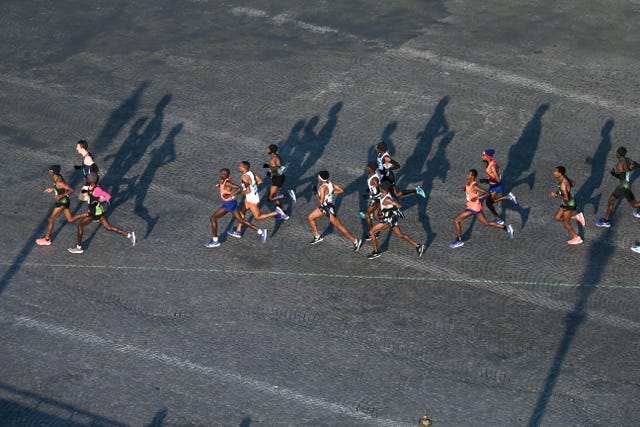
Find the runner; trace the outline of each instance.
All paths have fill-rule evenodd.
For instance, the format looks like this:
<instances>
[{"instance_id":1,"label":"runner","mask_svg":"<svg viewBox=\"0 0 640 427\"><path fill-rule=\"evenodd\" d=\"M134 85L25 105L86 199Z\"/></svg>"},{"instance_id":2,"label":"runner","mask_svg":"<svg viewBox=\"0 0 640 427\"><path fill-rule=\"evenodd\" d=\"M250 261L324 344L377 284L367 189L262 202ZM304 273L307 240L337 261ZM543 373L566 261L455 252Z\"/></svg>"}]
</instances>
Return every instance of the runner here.
<instances>
[{"instance_id":1,"label":"runner","mask_svg":"<svg viewBox=\"0 0 640 427\"><path fill-rule=\"evenodd\" d=\"M585 224L584 214L580 212L574 215L571 214L577 210L576 201L572 193L571 189L575 183L566 177L566 168L562 166L557 166L554 170L554 176L559 180L558 189L550 193L552 197L562 199L562 204L558 209L555 216L556 221L562 222L572 238L566 242L571 245L575 245L583 243L583 239L575 232L569 222L572 219L577 220L584 228Z\"/></svg>"},{"instance_id":2,"label":"runner","mask_svg":"<svg viewBox=\"0 0 640 427\"><path fill-rule=\"evenodd\" d=\"M281 159L277 153L278 149L278 145L272 144L267 147L267 151L270 156L269 163L264 163L262 168L269 168L267 174L271 179L272 183L269 192L269 200L277 206L282 208L281 201L286 195L280 193L286 179L284 172L286 168L283 164ZM293 202L296 203L296 195L293 189L290 189L286 192Z\"/></svg>"},{"instance_id":3,"label":"runner","mask_svg":"<svg viewBox=\"0 0 640 427\"><path fill-rule=\"evenodd\" d=\"M508 234L510 238L513 238L513 227L510 225L499 224L494 222L489 222L484 215L482 211L482 206L481 199L487 197L489 193L485 190L478 186L476 181L477 172L474 168L468 171L466 179L466 185L461 188L465 191L467 200L466 209L455 218L454 222L457 236L456 240L449 245L450 248L456 248L464 245L462 239L461 226L461 222L465 219L475 215L478 220L484 225L499 228L505 230Z\"/></svg>"},{"instance_id":4,"label":"runner","mask_svg":"<svg viewBox=\"0 0 640 427\"><path fill-rule=\"evenodd\" d=\"M510 192L505 196L502 195L503 189L499 167L494 157L496 151L492 149L488 149L483 152L482 157L483 160L486 164L485 172L487 173L488 179L480 179L481 183L489 184L489 195L486 199L486 205L489 210L496 220L493 221L499 224L504 224L504 220L500 217L495 208L495 203L501 202L507 199L517 205L517 200L514 194Z\"/></svg>"},{"instance_id":5,"label":"runner","mask_svg":"<svg viewBox=\"0 0 640 427\"><path fill-rule=\"evenodd\" d=\"M48 172L53 180L53 187L45 188L44 193L53 193L53 197L55 202L53 210L49 217L47 229L44 237L35 240L36 245L47 246L52 244L50 237L53 231L55 219L63 212L68 222L72 222L73 220L69 206L70 206L70 201L69 197L74 191L64 180L60 173L61 168L60 165L51 165Z\"/></svg>"},{"instance_id":6,"label":"runner","mask_svg":"<svg viewBox=\"0 0 640 427\"><path fill-rule=\"evenodd\" d=\"M219 173L220 181L216 181L214 185L219 188L221 197L223 204L210 218L212 234L212 238L209 242L205 243L205 247L212 248L220 246L217 230L217 220L228 213L232 213L233 217L240 223L248 227L257 232L261 239L261 243L266 243L267 237L267 229L260 229L248 221L244 219L239 210L235 196L242 192L241 188L231 182L230 171L228 168L222 168Z\"/></svg>"},{"instance_id":7,"label":"runner","mask_svg":"<svg viewBox=\"0 0 640 427\"><path fill-rule=\"evenodd\" d=\"M288 220L289 216L277 205L275 211L264 214L260 212L259 204L260 200L260 196L258 191L258 187L263 181L250 170L250 163L247 161L241 161L239 167L239 169L242 174L242 189L240 193L245 195L244 205L239 209L241 214L245 219L247 209L252 213L253 217L256 221L261 221L273 217L277 219ZM235 231L231 230L226 233L229 235L236 238L241 238L241 232L243 223L239 222Z\"/></svg>"},{"instance_id":8,"label":"runner","mask_svg":"<svg viewBox=\"0 0 640 427\"><path fill-rule=\"evenodd\" d=\"M605 217L596 222L597 227L607 228L611 227L610 219L616 202L619 198L624 196L631 206L635 208L633 214L636 218L640 218L640 202L636 201L635 197L630 188L630 175L632 170L640 166L640 163L626 157L627 151L626 147L620 146L616 152L616 156L617 162L615 167L610 171L611 175L619 180L618 185L610 197L608 201L607 211Z\"/></svg>"},{"instance_id":9,"label":"runner","mask_svg":"<svg viewBox=\"0 0 640 427\"><path fill-rule=\"evenodd\" d=\"M76 151L82 156L83 160L81 165L76 165L73 167L77 170L81 170L85 178L85 182L79 195L79 199L82 201L88 201L87 189L88 187L88 182L86 182L88 175L92 172L96 174L97 177L96 186L99 181L99 169L93 158L93 156L88 150L88 142L85 140L79 140L76 145Z\"/></svg>"},{"instance_id":10,"label":"runner","mask_svg":"<svg viewBox=\"0 0 640 427\"><path fill-rule=\"evenodd\" d=\"M96 173L92 172L87 175L88 188L87 189L89 209L86 213L80 214L72 218L72 222L81 218L81 222L78 224L77 239L77 245L67 250L72 253L83 253L82 243L83 231L84 227L95 220L99 222L107 230L125 236L130 240L134 247L136 243L136 237L134 232L126 232L110 224L104 214L104 208L101 204L111 199L111 195L97 186L98 177Z\"/></svg>"},{"instance_id":11,"label":"runner","mask_svg":"<svg viewBox=\"0 0 640 427\"><path fill-rule=\"evenodd\" d=\"M368 175L367 180L367 188L366 192L363 196L367 201L367 209L363 212L359 212L359 216L366 221L367 227L367 231L365 231L363 238L365 240L371 240L370 231L373 226L373 218L379 210L380 206L380 194L379 187L381 179L381 176L377 168L376 162L369 162L366 167Z\"/></svg>"},{"instance_id":12,"label":"runner","mask_svg":"<svg viewBox=\"0 0 640 427\"><path fill-rule=\"evenodd\" d=\"M412 194L417 194L426 199L426 194L420 186L416 186L414 190L398 190L395 184L395 176L393 171L398 169L402 166L398 162L393 159L387 151L387 145L383 140L377 144L375 149L377 157L378 170L382 178L381 181L388 181L392 183L391 192L395 198L399 198L405 195Z\"/></svg>"},{"instance_id":13,"label":"runner","mask_svg":"<svg viewBox=\"0 0 640 427\"><path fill-rule=\"evenodd\" d=\"M378 217L380 221L370 229L370 234L373 250L366 258L373 259L381 256L378 247L376 235L377 232L391 228L395 234L407 242L415 248L419 258L421 257L425 249L425 245L420 245L401 230L398 224L398 220L403 217L400 213L401 206L389 193L391 186L390 182L386 181L380 185L380 196L379 203L380 209Z\"/></svg>"},{"instance_id":14,"label":"runner","mask_svg":"<svg viewBox=\"0 0 640 427\"><path fill-rule=\"evenodd\" d=\"M362 244L362 240L356 238L345 228L337 217L334 204L334 196L344 191L340 186L329 181L329 171L320 171L318 175L318 182L319 188L314 186L313 191L314 195L320 204L320 206L312 211L308 216L308 220L314 233L314 239L310 242L312 245L323 241L323 237L320 234L317 227L316 220L323 216L327 216L332 225L342 232L349 241L353 243L354 251L358 251Z\"/></svg>"}]
</instances>

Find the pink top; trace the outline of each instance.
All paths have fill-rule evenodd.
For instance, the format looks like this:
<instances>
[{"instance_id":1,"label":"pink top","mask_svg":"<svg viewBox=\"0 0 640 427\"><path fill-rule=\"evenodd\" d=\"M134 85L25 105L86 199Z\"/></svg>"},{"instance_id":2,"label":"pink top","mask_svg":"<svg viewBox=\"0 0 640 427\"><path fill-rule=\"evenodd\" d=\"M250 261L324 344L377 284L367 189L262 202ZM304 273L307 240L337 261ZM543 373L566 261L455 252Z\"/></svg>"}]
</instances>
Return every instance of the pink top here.
<instances>
[{"instance_id":1,"label":"pink top","mask_svg":"<svg viewBox=\"0 0 640 427\"><path fill-rule=\"evenodd\" d=\"M110 200L112 196L108 193L99 187L96 186L93 190L92 195L93 193L93 196L98 198L100 202L104 202Z\"/></svg>"},{"instance_id":2,"label":"pink top","mask_svg":"<svg viewBox=\"0 0 640 427\"><path fill-rule=\"evenodd\" d=\"M467 201L466 205L467 209L471 210L475 212L478 212L482 210L482 205L478 196L477 191L474 190L474 188L477 184L475 180L473 182L465 186L465 189ZM473 197L476 199L472 202Z\"/></svg>"}]
</instances>

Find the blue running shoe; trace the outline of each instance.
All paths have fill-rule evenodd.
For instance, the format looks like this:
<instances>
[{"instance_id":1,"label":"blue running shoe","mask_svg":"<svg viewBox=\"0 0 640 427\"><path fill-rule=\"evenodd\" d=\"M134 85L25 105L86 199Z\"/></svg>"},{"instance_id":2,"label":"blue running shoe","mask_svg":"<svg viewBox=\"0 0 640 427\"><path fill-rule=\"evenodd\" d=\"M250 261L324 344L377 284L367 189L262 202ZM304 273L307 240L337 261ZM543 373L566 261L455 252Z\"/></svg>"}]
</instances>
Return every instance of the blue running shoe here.
<instances>
[{"instance_id":1,"label":"blue running shoe","mask_svg":"<svg viewBox=\"0 0 640 427\"><path fill-rule=\"evenodd\" d=\"M501 218L496 218L494 221L495 223L500 225L504 225L504 220Z\"/></svg>"},{"instance_id":2,"label":"blue running shoe","mask_svg":"<svg viewBox=\"0 0 640 427\"><path fill-rule=\"evenodd\" d=\"M213 239L203 245L206 247L209 248L219 247L220 246L220 242L217 240L214 241Z\"/></svg>"},{"instance_id":3,"label":"blue running shoe","mask_svg":"<svg viewBox=\"0 0 640 427\"><path fill-rule=\"evenodd\" d=\"M289 218L289 217L280 206L276 206L275 211L276 211L278 215L276 217L277 220L288 220Z\"/></svg>"},{"instance_id":4,"label":"blue running shoe","mask_svg":"<svg viewBox=\"0 0 640 427\"><path fill-rule=\"evenodd\" d=\"M261 241L262 244L266 243L267 239L268 230L266 228L264 229L260 229L258 233L259 233Z\"/></svg>"},{"instance_id":5,"label":"blue running shoe","mask_svg":"<svg viewBox=\"0 0 640 427\"><path fill-rule=\"evenodd\" d=\"M611 226L611 225L610 221L607 221L607 220L603 218L596 222L596 226L602 228L610 228Z\"/></svg>"},{"instance_id":6,"label":"blue running shoe","mask_svg":"<svg viewBox=\"0 0 640 427\"><path fill-rule=\"evenodd\" d=\"M426 198L426 195L424 191L421 187L422 186L416 186L415 189L417 194L424 198Z\"/></svg>"},{"instance_id":7,"label":"blue running shoe","mask_svg":"<svg viewBox=\"0 0 640 427\"><path fill-rule=\"evenodd\" d=\"M513 239L514 231L512 225L507 225L505 229L510 238Z\"/></svg>"},{"instance_id":8,"label":"blue running shoe","mask_svg":"<svg viewBox=\"0 0 640 427\"><path fill-rule=\"evenodd\" d=\"M639 209L635 209L633 212L633 216L637 218L640 218L640 207Z\"/></svg>"},{"instance_id":9,"label":"blue running shoe","mask_svg":"<svg viewBox=\"0 0 640 427\"><path fill-rule=\"evenodd\" d=\"M452 248L456 248L460 247L464 245L464 243L462 240L458 239L455 240L455 241L449 244L449 247Z\"/></svg>"},{"instance_id":10,"label":"blue running shoe","mask_svg":"<svg viewBox=\"0 0 640 427\"><path fill-rule=\"evenodd\" d=\"M227 231L227 234L232 237L237 238L239 238L238 239L242 237L241 233L234 230L231 230Z\"/></svg>"}]
</instances>

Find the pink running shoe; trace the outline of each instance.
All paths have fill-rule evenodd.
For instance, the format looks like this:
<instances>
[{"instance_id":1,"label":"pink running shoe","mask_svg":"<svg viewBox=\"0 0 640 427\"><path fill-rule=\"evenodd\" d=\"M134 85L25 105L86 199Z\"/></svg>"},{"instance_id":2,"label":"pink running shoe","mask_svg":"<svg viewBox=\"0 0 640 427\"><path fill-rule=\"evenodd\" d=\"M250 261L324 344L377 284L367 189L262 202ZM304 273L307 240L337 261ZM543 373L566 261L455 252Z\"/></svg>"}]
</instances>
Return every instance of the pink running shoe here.
<instances>
[{"instance_id":1,"label":"pink running shoe","mask_svg":"<svg viewBox=\"0 0 640 427\"><path fill-rule=\"evenodd\" d=\"M586 222L585 223L585 218L583 213L581 212L577 214L575 219L584 227Z\"/></svg>"},{"instance_id":2,"label":"pink running shoe","mask_svg":"<svg viewBox=\"0 0 640 427\"><path fill-rule=\"evenodd\" d=\"M570 245L574 245L581 244L583 243L583 239L579 236L576 236L576 237L569 240L566 242Z\"/></svg>"},{"instance_id":3,"label":"pink running shoe","mask_svg":"<svg viewBox=\"0 0 640 427\"><path fill-rule=\"evenodd\" d=\"M48 246L52 244L51 240L50 239L40 238L35 240L35 243L40 246Z\"/></svg>"}]
</instances>

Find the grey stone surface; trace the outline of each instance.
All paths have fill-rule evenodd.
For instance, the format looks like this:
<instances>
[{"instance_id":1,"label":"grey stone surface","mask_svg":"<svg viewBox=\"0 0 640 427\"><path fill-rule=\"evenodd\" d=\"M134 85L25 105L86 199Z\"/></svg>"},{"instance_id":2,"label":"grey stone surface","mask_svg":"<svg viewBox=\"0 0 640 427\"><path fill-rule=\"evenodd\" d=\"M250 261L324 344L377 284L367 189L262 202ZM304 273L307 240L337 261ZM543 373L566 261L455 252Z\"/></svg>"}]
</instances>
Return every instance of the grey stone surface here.
<instances>
[{"instance_id":1,"label":"grey stone surface","mask_svg":"<svg viewBox=\"0 0 640 427\"><path fill-rule=\"evenodd\" d=\"M640 229L626 201L617 206L611 230L594 227L616 182L609 175L617 146L626 145L632 158L639 159L636 89L639 85L638 2L530 2L396 1L306 2L298 0L229 2L195 1L5 1L0 19L0 142L3 154L0 240L0 417L5 425L257 426L262 425L415 425L425 406L437 426L635 425L638 419L640 324L636 255L628 249L640 240ZM407 216L401 228L428 247L422 259L398 237L382 235L383 257L368 261L369 243L355 254L344 237L320 219L325 241L313 247L306 216L315 206L309 194L317 172L326 168L347 191L338 198L338 214L348 229L360 236L364 166L381 138L404 167L398 173L399 187L424 186L428 199L403 198ZM287 184L300 194L287 223L263 222L271 235L265 246L251 230L239 240L224 237L231 217L220 220L222 247L208 250L209 216L221 203L213 183L220 168L231 167L236 179L239 160L249 160L259 174L271 143L278 143L287 166ZM135 249L122 237L91 225L86 229L87 252L76 256L65 251L75 241L75 226L58 219L52 247L36 247L32 241L43 234L52 202L41 190L50 185L46 171L50 164L61 164L64 177L79 190L75 141L87 138L102 172L101 186L114 195L108 215L111 223L139 235ZM466 246L452 251L447 245L454 237L453 218L465 205L460 187L469 168L484 169L479 156L485 148L495 148L507 188L516 192L521 206L502 205L506 218L516 229L515 239L476 223L464 223ZM555 221L553 167L566 165L587 219L584 245L569 248L563 226Z\"/></svg>"}]
</instances>

